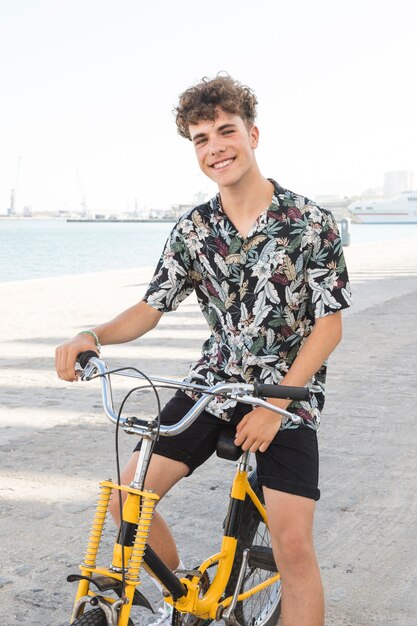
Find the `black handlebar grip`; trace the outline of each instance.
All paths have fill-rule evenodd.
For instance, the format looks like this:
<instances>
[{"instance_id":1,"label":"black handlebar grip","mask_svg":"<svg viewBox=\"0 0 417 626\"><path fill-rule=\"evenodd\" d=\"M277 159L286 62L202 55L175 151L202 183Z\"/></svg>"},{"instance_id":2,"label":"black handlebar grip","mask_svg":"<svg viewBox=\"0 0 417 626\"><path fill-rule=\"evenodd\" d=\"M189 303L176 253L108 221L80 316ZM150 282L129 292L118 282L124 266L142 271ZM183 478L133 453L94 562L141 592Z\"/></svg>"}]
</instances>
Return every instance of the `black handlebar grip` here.
<instances>
[{"instance_id":1,"label":"black handlebar grip","mask_svg":"<svg viewBox=\"0 0 417 626\"><path fill-rule=\"evenodd\" d=\"M82 369L85 369L89 361L92 357L98 357L98 354L92 350L88 350L81 353L77 356L77 362L81 365Z\"/></svg>"},{"instance_id":2,"label":"black handlebar grip","mask_svg":"<svg viewBox=\"0 0 417 626\"><path fill-rule=\"evenodd\" d=\"M309 400L310 396L310 393L308 389L304 387L300 387L281 385L262 384L256 381L254 384L254 396L296 400Z\"/></svg>"}]
</instances>

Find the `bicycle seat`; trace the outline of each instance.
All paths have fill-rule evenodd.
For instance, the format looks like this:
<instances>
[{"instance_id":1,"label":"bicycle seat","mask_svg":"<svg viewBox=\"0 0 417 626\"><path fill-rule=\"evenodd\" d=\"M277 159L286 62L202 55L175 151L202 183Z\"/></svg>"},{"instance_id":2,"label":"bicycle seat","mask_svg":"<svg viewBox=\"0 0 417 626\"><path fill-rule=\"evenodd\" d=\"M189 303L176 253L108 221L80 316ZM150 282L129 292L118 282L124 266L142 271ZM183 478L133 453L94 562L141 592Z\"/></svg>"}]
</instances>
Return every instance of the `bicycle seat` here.
<instances>
[{"instance_id":1,"label":"bicycle seat","mask_svg":"<svg viewBox=\"0 0 417 626\"><path fill-rule=\"evenodd\" d=\"M220 433L218 439L216 449L216 453L218 457L234 461L238 460L243 453L243 451L241 447L234 444L234 439L236 434L236 430L234 426L227 425L223 428Z\"/></svg>"}]
</instances>

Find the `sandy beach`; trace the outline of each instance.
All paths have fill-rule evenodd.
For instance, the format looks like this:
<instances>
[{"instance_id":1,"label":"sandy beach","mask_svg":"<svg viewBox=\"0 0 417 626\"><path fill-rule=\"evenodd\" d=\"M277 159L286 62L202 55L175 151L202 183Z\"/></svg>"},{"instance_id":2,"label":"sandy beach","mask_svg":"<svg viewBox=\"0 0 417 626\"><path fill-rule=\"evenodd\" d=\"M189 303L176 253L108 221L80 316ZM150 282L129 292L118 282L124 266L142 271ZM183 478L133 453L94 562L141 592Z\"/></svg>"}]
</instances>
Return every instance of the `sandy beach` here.
<instances>
[{"instance_id":1,"label":"sandy beach","mask_svg":"<svg viewBox=\"0 0 417 626\"><path fill-rule=\"evenodd\" d=\"M417 363L417 334L415 328L417 305L417 239L351 245L344 249L354 290L354 307L345 313L344 340L330 360L327 399L320 432L322 497L317 507L315 538L326 591L326 626L415 626L417 622L417 574L416 547L417 527L416 462L417 430L415 395ZM131 270L0 284L0 517L0 601L2 626L66 626L69 622L74 589L65 578L76 571L84 551L99 480L115 475L113 426L102 415L98 383L65 384L54 375L54 347L81 330L107 320L142 297L153 268ZM183 482L160 504L181 547L182 560L190 566L217 550L234 463L211 458L205 468ZM147 373L181 377L207 337L207 326L192 296L173 314L166 315L153 333L129 345L105 347L103 357L112 365L131 363ZM122 436L122 463L127 459L135 443L132 437ZM159 599L153 587L144 579L144 591L157 606ZM149 411L149 399L140 396L135 411Z\"/></svg>"}]
</instances>

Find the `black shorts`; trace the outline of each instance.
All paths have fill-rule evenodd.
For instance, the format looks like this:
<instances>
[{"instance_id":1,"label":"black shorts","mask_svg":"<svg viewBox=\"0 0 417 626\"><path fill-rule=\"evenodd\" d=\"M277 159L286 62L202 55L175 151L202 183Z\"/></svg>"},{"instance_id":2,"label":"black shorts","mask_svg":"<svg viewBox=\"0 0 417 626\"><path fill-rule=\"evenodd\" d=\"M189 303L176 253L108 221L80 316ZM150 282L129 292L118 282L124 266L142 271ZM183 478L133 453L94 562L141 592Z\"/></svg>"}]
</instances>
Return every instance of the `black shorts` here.
<instances>
[{"instance_id":1,"label":"black shorts","mask_svg":"<svg viewBox=\"0 0 417 626\"><path fill-rule=\"evenodd\" d=\"M256 452L258 480L261 485L276 490L317 500L321 497L318 487L319 462L316 430L301 426L296 428L279 431L265 452ZM189 467L188 477L215 452L218 438L223 428L229 424L237 425L244 416L253 409L249 405L238 404L230 422L225 422L204 410L191 426L182 433L173 437L161 437L155 444L154 453L182 462ZM181 391L177 391L161 412L161 424L168 426L178 422L190 409L195 402ZM141 448L139 443L135 450Z\"/></svg>"}]
</instances>

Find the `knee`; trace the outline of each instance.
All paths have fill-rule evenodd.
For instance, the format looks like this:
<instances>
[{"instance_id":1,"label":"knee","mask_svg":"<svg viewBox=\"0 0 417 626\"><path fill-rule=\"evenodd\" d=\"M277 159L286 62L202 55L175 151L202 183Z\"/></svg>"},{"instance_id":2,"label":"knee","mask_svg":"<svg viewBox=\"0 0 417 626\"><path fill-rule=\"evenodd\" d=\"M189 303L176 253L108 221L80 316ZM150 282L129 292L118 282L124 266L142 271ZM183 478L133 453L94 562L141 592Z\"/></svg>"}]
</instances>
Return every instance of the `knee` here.
<instances>
[{"instance_id":1,"label":"knee","mask_svg":"<svg viewBox=\"0 0 417 626\"><path fill-rule=\"evenodd\" d=\"M279 569L282 573L302 575L303 571L309 570L316 561L312 538L294 529L288 529L281 534L273 543L275 559Z\"/></svg>"}]
</instances>

